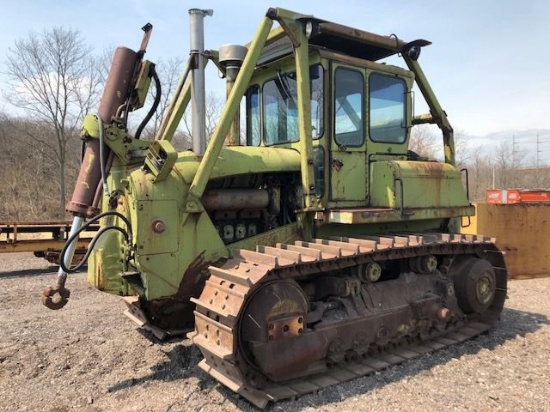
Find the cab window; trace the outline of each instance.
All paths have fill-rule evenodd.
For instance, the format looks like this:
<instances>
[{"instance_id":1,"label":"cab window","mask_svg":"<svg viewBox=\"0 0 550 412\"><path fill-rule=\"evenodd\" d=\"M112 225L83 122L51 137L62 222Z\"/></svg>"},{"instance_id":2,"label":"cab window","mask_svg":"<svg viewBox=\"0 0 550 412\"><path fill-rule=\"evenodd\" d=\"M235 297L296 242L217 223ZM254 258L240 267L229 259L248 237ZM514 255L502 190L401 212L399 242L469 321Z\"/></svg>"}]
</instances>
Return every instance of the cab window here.
<instances>
[{"instance_id":1,"label":"cab window","mask_svg":"<svg viewBox=\"0 0 550 412\"><path fill-rule=\"evenodd\" d=\"M370 139L375 142L390 143L399 144L405 142L407 129L405 95L406 97L406 86L404 80L397 77L393 77L376 73L371 73L369 80L369 126Z\"/></svg>"},{"instance_id":2,"label":"cab window","mask_svg":"<svg viewBox=\"0 0 550 412\"><path fill-rule=\"evenodd\" d=\"M298 106L296 73L292 73L278 73L276 77L266 82L262 87L263 131L264 144L269 145L299 141L299 129ZM310 68L310 101L311 107L312 135L315 140L323 135L323 70L321 65L315 65ZM250 112L253 107L247 107L247 115L254 117ZM250 131L249 135L254 134Z\"/></svg>"},{"instance_id":3,"label":"cab window","mask_svg":"<svg viewBox=\"0 0 550 412\"><path fill-rule=\"evenodd\" d=\"M279 75L276 79L271 80L264 84L263 89L264 136L266 145L296 141L298 140L298 111L297 102L296 81L287 75Z\"/></svg>"},{"instance_id":4,"label":"cab window","mask_svg":"<svg viewBox=\"0 0 550 412\"><path fill-rule=\"evenodd\" d=\"M259 86L253 85L248 90L246 94L246 127L247 145L252 146L259 146L261 137L260 128L260 103Z\"/></svg>"},{"instance_id":5,"label":"cab window","mask_svg":"<svg viewBox=\"0 0 550 412\"><path fill-rule=\"evenodd\" d=\"M362 73L358 71L346 68L337 68L334 75L334 117L335 139L337 144L341 146L361 146L364 141L364 79Z\"/></svg>"}]
</instances>

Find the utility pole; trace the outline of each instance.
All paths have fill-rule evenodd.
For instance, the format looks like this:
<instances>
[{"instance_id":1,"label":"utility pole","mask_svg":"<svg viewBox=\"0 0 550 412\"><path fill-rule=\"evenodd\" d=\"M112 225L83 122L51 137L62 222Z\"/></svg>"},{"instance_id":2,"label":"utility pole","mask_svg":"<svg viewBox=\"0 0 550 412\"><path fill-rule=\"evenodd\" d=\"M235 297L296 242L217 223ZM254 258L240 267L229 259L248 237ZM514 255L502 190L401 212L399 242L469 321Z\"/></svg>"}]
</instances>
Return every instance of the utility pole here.
<instances>
[{"instance_id":1,"label":"utility pole","mask_svg":"<svg viewBox=\"0 0 550 412\"><path fill-rule=\"evenodd\" d=\"M512 138L512 167L515 167L515 150L516 152L515 146L516 148L515 141L515 135L513 135Z\"/></svg>"},{"instance_id":2,"label":"utility pole","mask_svg":"<svg viewBox=\"0 0 550 412\"><path fill-rule=\"evenodd\" d=\"M539 147L539 143L540 143L539 139L539 135L537 133L537 151L535 163L535 168L537 169L537 173L539 169L539 151L540 153Z\"/></svg>"},{"instance_id":3,"label":"utility pole","mask_svg":"<svg viewBox=\"0 0 550 412\"><path fill-rule=\"evenodd\" d=\"M516 150L515 135L513 135L512 138L513 145L512 146L512 156L511 175L512 179L511 184L513 186L515 185L516 165L516 155L515 157Z\"/></svg>"}]
</instances>

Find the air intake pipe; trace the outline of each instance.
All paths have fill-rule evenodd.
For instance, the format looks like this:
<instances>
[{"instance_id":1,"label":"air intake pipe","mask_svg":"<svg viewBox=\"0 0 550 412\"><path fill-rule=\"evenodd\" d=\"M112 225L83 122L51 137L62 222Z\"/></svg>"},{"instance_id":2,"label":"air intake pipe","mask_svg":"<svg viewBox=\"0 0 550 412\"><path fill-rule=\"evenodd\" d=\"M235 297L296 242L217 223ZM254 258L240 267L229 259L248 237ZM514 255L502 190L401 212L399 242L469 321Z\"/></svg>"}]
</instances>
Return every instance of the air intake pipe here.
<instances>
[{"instance_id":1,"label":"air intake pipe","mask_svg":"<svg viewBox=\"0 0 550 412\"><path fill-rule=\"evenodd\" d=\"M222 45L219 50L219 65L225 70L226 84L226 95L228 100L238 74L247 53L247 48L240 45ZM229 132L225 140L225 144L228 146L240 145L240 110L237 111Z\"/></svg>"}]
</instances>

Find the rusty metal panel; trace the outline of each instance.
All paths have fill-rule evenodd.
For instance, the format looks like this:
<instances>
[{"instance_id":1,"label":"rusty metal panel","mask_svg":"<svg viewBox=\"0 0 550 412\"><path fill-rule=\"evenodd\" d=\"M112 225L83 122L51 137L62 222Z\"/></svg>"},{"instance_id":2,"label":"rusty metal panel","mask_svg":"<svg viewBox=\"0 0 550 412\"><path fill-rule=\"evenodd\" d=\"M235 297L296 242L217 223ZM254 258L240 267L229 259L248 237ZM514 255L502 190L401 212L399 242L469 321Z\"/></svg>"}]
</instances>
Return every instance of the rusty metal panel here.
<instances>
[{"instance_id":1,"label":"rusty metal panel","mask_svg":"<svg viewBox=\"0 0 550 412\"><path fill-rule=\"evenodd\" d=\"M137 201L137 208L143 223L137 232L137 244L140 255L152 255L162 253L176 252L179 246L178 235L178 213L177 202L174 200L156 200L154 201Z\"/></svg>"},{"instance_id":2,"label":"rusty metal panel","mask_svg":"<svg viewBox=\"0 0 550 412\"><path fill-rule=\"evenodd\" d=\"M541 203L497 205L493 204L477 203L476 208L476 216L470 218L470 225L462 229L462 233L478 233L496 238L496 244L505 254L504 256L510 279L524 279L550 276L550 244L546 240L550 232L550 205Z\"/></svg>"},{"instance_id":3,"label":"rusty metal panel","mask_svg":"<svg viewBox=\"0 0 550 412\"><path fill-rule=\"evenodd\" d=\"M372 164L371 189L371 207L398 207L411 208L467 206L469 204L459 171L451 165L437 162L407 161L379 161Z\"/></svg>"}]
</instances>

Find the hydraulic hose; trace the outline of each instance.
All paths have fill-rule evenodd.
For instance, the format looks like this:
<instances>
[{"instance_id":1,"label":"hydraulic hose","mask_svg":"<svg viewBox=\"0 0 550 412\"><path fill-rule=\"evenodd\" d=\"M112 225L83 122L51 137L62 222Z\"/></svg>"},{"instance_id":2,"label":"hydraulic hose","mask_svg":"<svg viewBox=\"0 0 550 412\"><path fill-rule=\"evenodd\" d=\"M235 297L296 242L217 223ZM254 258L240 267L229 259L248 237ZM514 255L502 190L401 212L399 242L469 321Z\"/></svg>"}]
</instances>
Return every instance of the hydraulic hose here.
<instances>
[{"instance_id":1,"label":"hydraulic hose","mask_svg":"<svg viewBox=\"0 0 550 412\"><path fill-rule=\"evenodd\" d=\"M87 261L96 242L102 234L109 230L117 230L124 235L128 246L131 246L132 238L131 222L129 221L127 217L116 211L107 211L96 216L85 223L74 233L72 233L62 250L60 256L60 268L66 273L73 273L79 270ZM89 245L86 253L81 262L77 265L71 268L65 262L64 258L72 243L79 237L82 232L86 231L91 224L106 216L115 216L121 218L127 226L127 230L120 227L112 225L101 228L95 235Z\"/></svg>"},{"instance_id":2,"label":"hydraulic hose","mask_svg":"<svg viewBox=\"0 0 550 412\"><path fill-rule=\"evenodd\" d=\"M142 132L147 124L150 120L157 109L160 103L161 97L161 85L160 80L156 72L154 65L152 65L150 69L151 74L155 84L155 91L156 89L155 98L153 104L145 117L140 124L136 132L135 137L137 139L139 139Z\"/></svg>"},{"instance_id":3,"label":"hydraulic hose","mask_svg":"<svg viewBox=\"0 0 550 412\"><path fill-rule=\"evenodd\" d=\"M112 226L106 226L100 229L92 239L85 254L80 263L70 268L66 266L63 260L60 260L60 265L61 269L67 273L73 273L81 269L87 261L97 241L101 235L109 230L116 230L120 232L127 238L129 236L127 231L122 228L118 226L110 225ZM66 253L67 243L61 251L61 256L64 256L64 253Z\"/></svg>"},{"instance_id":4,"label":"hydraulic hose","mask_svg":"<svg viewBox=\"0 0 550 412\"><path fill-rule=\"evenodd\" d=\"M68 302L70 291L65 288L65 282L68 274L80 269L86 262L95 244L101 235L109 230L117 230L124 234L129 248L131 247L132 237L131 223L125 216L118 212L114 211L110 211L97 215L84 224L84 217L75 215L69 238L61 252L60 257L60 267L58 272L56 285L43 290L42 295L42 303L50 309L55 310L63 308ZM120 227L111 225L103 227L93 238L83 259L79 264L72 268L69 267L72 261L79 236L84 231L88 228L90 224L95 222L101 218L107 216L115 216L121 218L127 226L127 230Z\"/></svg>"}]
</instances>

